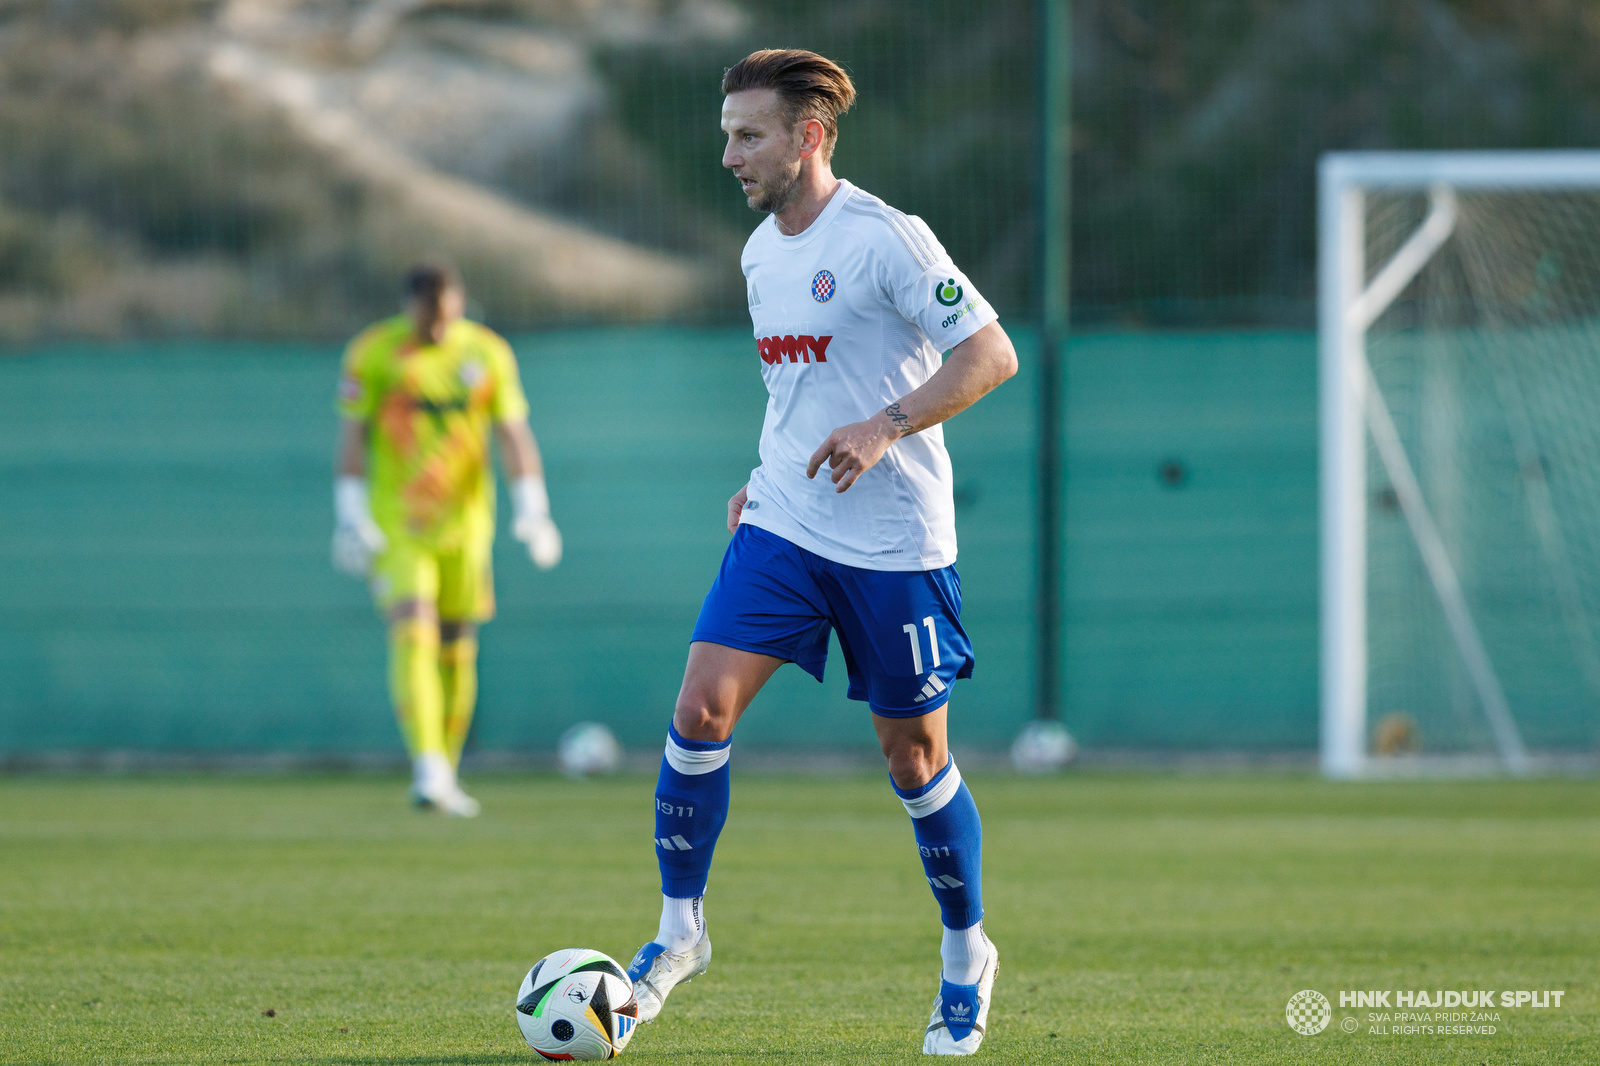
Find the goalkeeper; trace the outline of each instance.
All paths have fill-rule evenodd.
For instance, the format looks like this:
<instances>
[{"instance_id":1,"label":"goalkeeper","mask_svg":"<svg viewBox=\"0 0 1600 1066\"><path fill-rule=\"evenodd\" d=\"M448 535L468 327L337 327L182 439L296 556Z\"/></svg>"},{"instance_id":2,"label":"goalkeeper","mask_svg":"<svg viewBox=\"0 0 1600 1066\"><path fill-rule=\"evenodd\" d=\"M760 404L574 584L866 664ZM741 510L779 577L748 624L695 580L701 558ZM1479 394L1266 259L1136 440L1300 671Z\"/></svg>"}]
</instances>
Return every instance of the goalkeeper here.
<instances>
[{"instance_id":1,"label":"goalkeeper","mask_svg":"<svg viewBox=\"0 0 1600 1066\"><path fill-rule=\"evenodd\" d=\"M389 687L397 718L413 763L412 800L453 816L472 817L479 807L458 785L457 769L477 696L476 627L494 615L491 565L495 495L488 434L492 425L514 502L513 535L528 546L533 561L545 570L559 563L562 542L550 512L538 447L527 423L528 408L511 348L497 333L464 318L465 290L455 272L440 265L423 265L409 271L406 312L376 323L357 336L346 351L338 404L342 418L337 457L333 559L338 569L369 579L375 600L389 627Z\"/></svg>"}]
</instances>

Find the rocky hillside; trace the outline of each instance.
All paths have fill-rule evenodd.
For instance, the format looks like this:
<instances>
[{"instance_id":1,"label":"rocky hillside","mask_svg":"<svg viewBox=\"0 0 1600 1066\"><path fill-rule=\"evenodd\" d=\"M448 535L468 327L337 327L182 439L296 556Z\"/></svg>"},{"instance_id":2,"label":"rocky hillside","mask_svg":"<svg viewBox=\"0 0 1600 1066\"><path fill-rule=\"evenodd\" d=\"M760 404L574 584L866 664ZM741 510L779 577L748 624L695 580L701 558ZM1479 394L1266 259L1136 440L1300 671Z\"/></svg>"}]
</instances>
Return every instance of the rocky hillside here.
<instances>
[{"instance_id":1,"label":"rocky hillside","mask_svg":"<svg viewBox=\"0 0 1600 1066\"><path fill-rule=\"evenodd\" d=\"M706 228L668 248L563 210L563 191L584 184L631 212L673 210L652 198L607 112L605 90L594 68L595 51L641 41L690 41L735 35L743 16L715 0L598 2L430 0L45 0L0 8L0 335L169 333L338 334L393 305L396 278L409 259L440 254L462 265L482 313L504 323L690 318L742 297L735 271L741 234Z\"/></svg>"},{"instance_id":2,"label":"rocky hillside","mask_svg":"<svg viewBox=\"0 0 1600 1066\"><path fill-rule=\"evenodd\" d=\"M151 334L339 335L393 306L395 278L410 258L447 254L464 267L481 315L506 328L575 321L735 320L744 310L736 254L755 220L719 167L719 72L755 46L810 46L846 63L862 94L842 126L837 171L926 220L990 298L1011 312L1037 301L1037 0L556 0L0 0L0 337ZM1600 5L1562 0L1074 0L1074 305L1080 322L1309 325L1314 276L1314 168L1321 151L1354 148L1592 147L1600 143Z\"/></svg>"}]
</instances>

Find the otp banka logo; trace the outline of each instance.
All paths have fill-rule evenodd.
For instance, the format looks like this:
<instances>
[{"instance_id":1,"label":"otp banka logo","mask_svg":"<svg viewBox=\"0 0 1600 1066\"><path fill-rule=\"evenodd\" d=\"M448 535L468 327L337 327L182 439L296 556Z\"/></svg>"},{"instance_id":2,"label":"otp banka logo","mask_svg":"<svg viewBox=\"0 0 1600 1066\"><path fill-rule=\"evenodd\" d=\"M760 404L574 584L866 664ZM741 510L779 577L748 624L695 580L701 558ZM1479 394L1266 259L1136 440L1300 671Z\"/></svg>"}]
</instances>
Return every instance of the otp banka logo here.
<instances>
[{"instance_id":1,"label":"otp banka logo","mask_svg":"<svg viewBox=\"0 0 1600 1066\"><path fill-rule=\"evenodd\" d=\"M826 351L831 341L831 336L814 337L809 335L786 335L782 336L763 337L758 340L758 349L762 359L767 365L778 365L786 359L790 363L826 362Z\"/></svg>"},{"instance_id":2,"label":"otp banka logo","mask_svg":"<svg viewBox=\"0 0 1600 1066\"><path fill-rule=\"evenodd\" d=\"M940 304L947 307L956 305L961 299L964 294L964 286L958 284L953 277L935 287L935 297Z\"/></svg>"}]
</instances>

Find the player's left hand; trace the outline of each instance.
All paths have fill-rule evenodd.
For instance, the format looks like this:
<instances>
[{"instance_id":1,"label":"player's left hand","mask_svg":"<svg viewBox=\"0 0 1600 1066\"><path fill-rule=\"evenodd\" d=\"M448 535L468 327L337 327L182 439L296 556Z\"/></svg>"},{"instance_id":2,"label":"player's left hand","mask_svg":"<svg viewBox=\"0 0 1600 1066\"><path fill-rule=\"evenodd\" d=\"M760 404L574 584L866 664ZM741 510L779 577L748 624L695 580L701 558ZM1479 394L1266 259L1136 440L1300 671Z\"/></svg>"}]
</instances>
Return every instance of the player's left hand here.
<instances>
[{"instance_id":1,"label":"player's left hand","mask_svg":"<svg viewBox=\"0 0 1600 1066\"><path fill-rule=\"evenodd\" d=\"M560 562L563 552L563 541L558 528L550 517L533 518L529 517L516 520L513 524L513 537L527 545L531 559L540 569L549 570Z\"/></svg>"},{"instance_id":2,"label":"player's left hand","mask_svg":"<svg viewBox=\"0 0 1600 1066\"><path fill-rule=\"evenodd\" d=\"M550 516L549 500L543 477L531 475L516 479L510 486L513 508L512 535L527 546L532 560L540 569L550 570L561 561L563 545L560 533Z\"/></svg>"},{"instance_id":3,"label":"player's left hand","mask_svg":"<svg viewBox=\"0 0 1600 1066\"><path fill-rule=\"evenodd\" d=\"M807 478L814 478L824 461L831 467L831 479L840 493L847 491L865 472L877 464L888 449L901 435L899 430L884 414L880 413L870 419L835 429L811 457L807 471Z\"/></svg>"}]
</instances>

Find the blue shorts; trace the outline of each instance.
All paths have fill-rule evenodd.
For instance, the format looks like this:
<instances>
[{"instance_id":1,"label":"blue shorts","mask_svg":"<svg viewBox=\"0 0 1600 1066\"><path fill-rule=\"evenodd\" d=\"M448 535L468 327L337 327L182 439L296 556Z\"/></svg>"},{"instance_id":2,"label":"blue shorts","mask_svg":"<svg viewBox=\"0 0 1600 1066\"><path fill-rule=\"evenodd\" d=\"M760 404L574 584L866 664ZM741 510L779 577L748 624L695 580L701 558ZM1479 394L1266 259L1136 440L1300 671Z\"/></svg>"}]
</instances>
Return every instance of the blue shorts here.
<instances>
[{"instance_id":1,"label":"blue shorts","mask_svg":"<svg viewBox=\"0 0 1600 1066\"><path fill-rule=\"evenodd\" d=\"M960 623L960 584L954 565L931 571L876 571L830 561L764 529L746 524L738 527L702 609L691 638L794 662L822 682L830 630L837 631L849 679L848 698L868 702L874 714L889 717L916 717L946 704L953 680L971 676L974 659L969 639Z\"/></svg>"}]
</instances>

